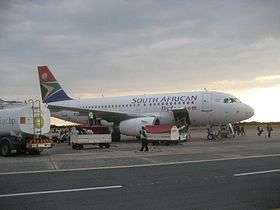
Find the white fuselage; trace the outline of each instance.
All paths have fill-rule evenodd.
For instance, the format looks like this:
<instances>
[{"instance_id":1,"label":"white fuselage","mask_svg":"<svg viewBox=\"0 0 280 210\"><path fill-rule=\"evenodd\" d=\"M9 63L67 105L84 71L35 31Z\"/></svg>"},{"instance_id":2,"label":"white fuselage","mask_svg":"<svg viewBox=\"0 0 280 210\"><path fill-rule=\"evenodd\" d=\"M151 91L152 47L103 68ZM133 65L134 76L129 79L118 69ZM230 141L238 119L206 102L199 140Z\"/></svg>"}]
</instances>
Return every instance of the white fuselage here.
<instances>
[{"instance_id":1,"label":"white fuselage","mask_svg":"<svg viewBox=\"0 0 280 210\"><path fill-rule=\"evenodd\" d=\"M150 116L160 118L160 123L163 124L174 123L174 116L171 110L184 108L188 109L191 125L223 124L237 122L245 120L253 116L254 110L249 106L240 102L237 98L229 94L220 92L204 91L206 92L186 92L178 93L158 94L131 96L109 97L90 99L82 99L54 102L48 103L53 105L78 108L85 109L96 110L129 114L134 115L137 117ZM79 123L86 123L88 119L88 115L82 115L78 112L68 111L61 111L55 112L53 111L51 116L68 121Z\"/></svg>"}]
</instances>

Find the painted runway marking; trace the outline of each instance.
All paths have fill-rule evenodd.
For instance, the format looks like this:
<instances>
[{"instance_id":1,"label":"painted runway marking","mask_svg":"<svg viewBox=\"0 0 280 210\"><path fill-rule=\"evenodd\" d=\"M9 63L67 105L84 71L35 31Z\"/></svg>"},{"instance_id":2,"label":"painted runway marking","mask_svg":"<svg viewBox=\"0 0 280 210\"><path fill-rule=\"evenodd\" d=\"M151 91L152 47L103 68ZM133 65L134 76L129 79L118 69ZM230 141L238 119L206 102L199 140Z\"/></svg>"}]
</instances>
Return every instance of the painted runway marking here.
<instances>
[{"instance_id":1,"label":"painted runway marking","mask_svg":"<svg viewBox=\"0 0 280 210\"><path fill-rule=\"evenodd\" d=\"M118 188L122 188L124 186L120 185L115 185L117 186L107 186L101 187L83 188L74 189L58 190L47 191L31 192L22 193L4 194L0 195L0 198L7 197L23 196L32 195L49 194L61 193L72 192L88 191L99 190L114 189Z\"/></svg>"},{"instance_id":2,"label":"painted runway marking","mask_svg":"<svg viewBox=\"0 0 280 210\"><path fill-rule=\"evenodd\" d=\"M280 155L280 154L271 154L269 155L258 155L254 156L234 157L227 158L207 159L198 160L182 161L171 162L155 163L144 164L132 165L110 166L101 167L83 168L62 169L50 170L30 171L7 172L2 172L1 171L0 176L8 175L27 174L48 173L64 172L83 171L99 170L118 169L134 168L145 167L164 166L175 165L190 164L201 163L216 162L221 161L240 160L249 159L262 158L275 157L279 157Z\"/></svg>"},{"instance_id":3,"label":"painted runway marking","mask_svg":"<svg viewBox=\"0 0 280 210\"><path fill-rule=\"evenodd\" d=\"M276 170L271 170L261 171L251 172L236 174L232 174L237 177L242 176L256 175L261 174L273 173L280 172L280 169L274 169Z\"/></svg>"}]
</instances>

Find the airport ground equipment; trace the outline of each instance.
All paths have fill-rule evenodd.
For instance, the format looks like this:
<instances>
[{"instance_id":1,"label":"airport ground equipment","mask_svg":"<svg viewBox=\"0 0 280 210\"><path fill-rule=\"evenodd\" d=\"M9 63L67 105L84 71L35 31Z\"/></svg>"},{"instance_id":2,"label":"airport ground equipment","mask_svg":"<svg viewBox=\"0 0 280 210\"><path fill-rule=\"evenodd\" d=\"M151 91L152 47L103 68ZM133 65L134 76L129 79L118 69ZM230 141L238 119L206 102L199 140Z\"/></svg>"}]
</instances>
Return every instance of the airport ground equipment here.
<instances>
[{"instance_id":1,"label":"airport ground equipment","mask_svg":"<svg viewBox=\"0 0 280 210\"><path fill-rule=\"evenodd\" d=\"M226 138L235 137L235 135L233 127L231 123L230 123L226 125L222 125L220 126L221 134L221 138Z\"/></svg>"},{"instance_id":2,"label":"airport ground equipment","mask_svg":"<svg viewBox=\"0 0 280 210\"><path fill-rule=\"evenodd\" d=\"M235 136L232 125L230 124L226 124L228 125L223 125L219 126L215 130L211 124L207 129L207 140L222 140L220 139L225 138L233 137Z\"/></svg>"},{"instance_id":3,"label":"airport ground equipment","mask_svg":"<svg viewBox=\"0 0 280 210\"><path fill-rule=\"evenodd\" d=\"M164 143L165 145L169 145L171 143L177 144L181 141L186 141L188 136L186 127L184 126L183 126L179 128L175 125L171 125L167 124L165 125L159 125L151 126L149 125L145 126L145 127L147 134L147 140L153 143L153 144L157 144Z\"/></svg>"},{"instance_id":4,"label":"airport ground equipment","mask_svg":"<svg viewBox=\"0 0 280 210\"><path fill-rule=\"evenodd\" d=\"M23 105L6 108L2 107L0 110L0 154L3 156L8 156L13 153L38 153L46 148L51 148L53 145L52 139L49 138L43 135L49 132L50 128L50 112L48 108L41 104L39 100L35 101L29 99L28 103L21 104Z\"/></svg>"},{"instance_id":5,"label":"airport ground equipment","mask_svg":"<svg viewBox=\"0 0 280 210\"><path fill-rule=\"evenodd\" d=\"M102 147L108 148L110 147L111 139L111 134L110 129L106 126L75 126L71 128L70 137L70 142L72 146L73 149L83 149L85 144L86 145L99 145L100 148L104 148Z\"/></svg>"},{"instance_id":6,"label":"airport ground equipment","mask_svg":"<svg viewBox=\"0 0 280 210\"><path fill-rule=\"evenodd\" d=\"M217 131L212 129L211 127L209 130L208 128L207 135L207 140L211 141L214 140L221 140L221 133L219 128Z\"/></svg>"}]
</instances>

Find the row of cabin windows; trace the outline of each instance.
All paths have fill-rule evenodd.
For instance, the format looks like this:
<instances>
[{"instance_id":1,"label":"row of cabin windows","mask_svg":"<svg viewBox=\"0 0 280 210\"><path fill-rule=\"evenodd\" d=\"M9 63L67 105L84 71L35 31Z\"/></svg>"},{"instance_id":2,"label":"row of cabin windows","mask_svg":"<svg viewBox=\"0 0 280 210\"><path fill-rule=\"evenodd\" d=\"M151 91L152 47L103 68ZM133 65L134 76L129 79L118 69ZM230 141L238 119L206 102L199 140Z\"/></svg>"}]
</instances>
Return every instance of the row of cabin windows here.
<instances>
[{"instance_id":1,"label":"row of cabin windows","mask_svg":"<svg viewBox=\"0 0 280 210\"><path fill-rule=\"evenodd\" d=\"M118 108L125 107L134 107L138 106L139 108L140 104L119 104L117 105L107 105L91 106L82 106L82 108L90 108L94 109L107 108L115 108L120 107ZM164 102L162 103L150 103L149 106L154 106L167 105L165 106L172 105L179 105L184 104L182 105L189 104L194 104L194 101L189 102L189 101L185 102L178 102L178 103L176 102L172 103L174 102L167 103L169 102L165 103ZM143 106L147 106L148 105L144 103Z\"/></svg>"}]
</instances>

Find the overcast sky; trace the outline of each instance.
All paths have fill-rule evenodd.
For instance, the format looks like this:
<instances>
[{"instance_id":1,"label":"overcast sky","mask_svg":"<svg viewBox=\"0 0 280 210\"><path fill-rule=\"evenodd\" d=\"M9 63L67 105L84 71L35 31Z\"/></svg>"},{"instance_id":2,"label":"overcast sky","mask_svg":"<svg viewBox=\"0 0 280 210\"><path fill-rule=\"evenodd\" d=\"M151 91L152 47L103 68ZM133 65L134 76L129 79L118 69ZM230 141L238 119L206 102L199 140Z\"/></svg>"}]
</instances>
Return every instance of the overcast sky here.
<instances>
[{"instance_id":1,"label":"overcast sky","mask_svg":"<svg viewBox=\"0 0 280 210\"><path fill-rule=\"evenodd\" d=\"M148 93L202 90L204 89L228 92L244 99L246 94L252 96L253 91L256 96L270 103L267 95L258 95L258 90L280 90L280 1L276 0L203 0L188 1L180 0L140 0L128 0L48 1L40 0L28 1L0 0L0 98L8 100L23 100L31 98L40 98L37 70L37 65L48 65L67 93L78 98L108 96L141 94ZM277 112L280 120L279 99ZM248 104L254 107L257 104Z\"/></svg>"}]
</instances>

